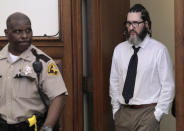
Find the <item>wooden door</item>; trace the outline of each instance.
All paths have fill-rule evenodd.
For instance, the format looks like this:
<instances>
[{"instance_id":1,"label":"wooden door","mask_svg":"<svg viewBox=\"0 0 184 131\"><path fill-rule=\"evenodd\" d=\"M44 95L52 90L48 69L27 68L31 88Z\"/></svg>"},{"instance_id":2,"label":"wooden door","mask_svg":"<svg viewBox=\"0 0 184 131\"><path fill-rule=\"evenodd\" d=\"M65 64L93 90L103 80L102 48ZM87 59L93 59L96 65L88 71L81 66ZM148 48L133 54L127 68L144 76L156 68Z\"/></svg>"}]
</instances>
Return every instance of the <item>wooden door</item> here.
<instances>
[{"instance_id":1,"label":"wooden door","mask_svg":"<svg viewBox=\"0 0 184 131\"><path fill-rule=\"evenodd\" d=\"M88 37L87 35L88 41L88 80L88 87L87 91L91 101L88 103L92 103L89 108L92 108L90 113L91 113L90 124L89 131L114 131L112 116L112 110L110 102L109 91L109 80L111 64L112 56L113 51L115 46L123 40L123 25L127 12L130 7L130 0L114 0L116 1L108 0L87 0L87 23L88 27L87 29Z\"/></svg>"},{"instance_id":2,"label":"wooden door","mask_svg":"<svg viewBox=\"0 0 184 131\"><path fill-rule=\"evenodd\" d=\"M61 131L82 131L83 129L83 114L82 91L82 49L81 22L81 0L58 0L59 6L59 32L60 34L58 38L46 37L33 37L33 44L42 50L54 59L61 69L64 80L69 94L67 98L66 107L65 105L64 115L63 119L62 124L63 125ZM2 48L7 42L6 36L5 38L0 38L0 48Z\"/></svg>"},{"instance_id":3,"label":"wooden door","mask_svg":"<svg viewBox=\"0 0 184 131\"><path fill-rule=\"evenodd\" d=\"M183 122L184 124L184 61L183 63L184 59L184 1L182 0L176 0L174 1L175 3L175 73L176 91L176 130L179 131L183 131L184 126Z\"/></svg>"}]
</instances>

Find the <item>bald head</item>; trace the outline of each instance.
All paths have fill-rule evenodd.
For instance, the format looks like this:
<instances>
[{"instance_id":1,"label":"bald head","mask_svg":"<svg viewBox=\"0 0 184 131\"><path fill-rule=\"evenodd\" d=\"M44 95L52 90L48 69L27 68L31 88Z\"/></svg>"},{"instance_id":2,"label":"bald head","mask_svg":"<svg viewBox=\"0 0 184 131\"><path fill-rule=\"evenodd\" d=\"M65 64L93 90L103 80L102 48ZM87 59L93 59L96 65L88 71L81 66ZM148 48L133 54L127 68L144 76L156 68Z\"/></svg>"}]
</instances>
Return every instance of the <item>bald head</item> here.
<instances>
[{"instance_id":1,"label":"bald head","mask_svg":"<svg viewBox=\"0 0 184 131\"><path fill-rule=\"evenodd\" d=\"M10 52L15 55L19 55L27 49L31 45L32 39L32 33L31 22L29 18L25 14L18 12L17 12L10 15L7 20L7 29L4 30L6 36L7 36L9 44L9 52Z\"/></svg>"},{"instance_id":2,"label":"bald head","mask_svg":"<svg viewBox=\"0 0 184 131\"><path fill-rule=\"evenodd\" d=\"M18 12L11 14L8 18L6 22L7 27L8 28L6 29L11 28L12 24L13 25L18 21L27 21L30 25L31 23L31 22L28 16L22 13Z\"/></svg>"}]
</instances>

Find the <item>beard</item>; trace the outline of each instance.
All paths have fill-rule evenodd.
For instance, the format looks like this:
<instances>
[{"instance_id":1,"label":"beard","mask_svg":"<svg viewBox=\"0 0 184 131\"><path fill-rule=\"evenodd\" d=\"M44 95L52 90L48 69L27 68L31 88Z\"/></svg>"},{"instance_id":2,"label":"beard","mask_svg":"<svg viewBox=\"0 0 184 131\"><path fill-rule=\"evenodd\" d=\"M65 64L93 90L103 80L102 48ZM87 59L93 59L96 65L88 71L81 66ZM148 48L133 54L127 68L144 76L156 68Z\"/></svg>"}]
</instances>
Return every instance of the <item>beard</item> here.
<instances>
[{"instance_id":1,"label":"beard","mask_svg":"<svg viewBox=\"0 0 184 131\"><path fill-rule=\"evenodd\" d=\"M139 44L143 41L146 36L148 32L145 26L144 27L140 33L138 33L134 30L130 30L128 33L128 37L127 37L130 44L134 45L138 45ZM129 34L132 32L136 33L136 37L133 37Z\"/></svg>"}]
</instances>

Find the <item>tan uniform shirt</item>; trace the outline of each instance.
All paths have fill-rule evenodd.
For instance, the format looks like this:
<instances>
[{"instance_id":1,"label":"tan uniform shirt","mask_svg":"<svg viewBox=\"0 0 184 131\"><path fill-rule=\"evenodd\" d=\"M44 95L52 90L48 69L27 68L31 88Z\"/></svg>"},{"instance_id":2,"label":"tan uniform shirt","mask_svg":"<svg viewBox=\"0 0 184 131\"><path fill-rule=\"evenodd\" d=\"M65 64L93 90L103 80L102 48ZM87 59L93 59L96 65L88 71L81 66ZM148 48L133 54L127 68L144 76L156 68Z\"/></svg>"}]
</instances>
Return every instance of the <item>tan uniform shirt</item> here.
<instances>
[{"instance_id":1,"label":"tan uniform shirt","mask_svg":"<svg viewBox=\"0 0 184 131\"><path fill-rule=\"evenodd\" d=\"M37 83L37 77L32 65L36 58L32 53L30 49L34 48L36 49L38 54L43 54L47 56L48 57L47 55L40 50L34 46L32 45L18 57L20 58L14 62L12 62L10 56L8 52L8 45L7 45L1 50L0 55L0 112L1 118L2 118L8 122L6 123L12 124L19 123L26 120L30 116L35 113L42 113L42 115L45 111L45 107L43 103L40 98L40 95L38 94ZM61 75L54 61L52 59L47 62L45 62L41 60L43 67L40 77L40 82L42 85L43 92L48 96L49 100L52 100L57 96L64 93L67 95L67 90ZM20 74L25 77L19 78L15 78L16 74Z\"/></svg>"}]
</instances>

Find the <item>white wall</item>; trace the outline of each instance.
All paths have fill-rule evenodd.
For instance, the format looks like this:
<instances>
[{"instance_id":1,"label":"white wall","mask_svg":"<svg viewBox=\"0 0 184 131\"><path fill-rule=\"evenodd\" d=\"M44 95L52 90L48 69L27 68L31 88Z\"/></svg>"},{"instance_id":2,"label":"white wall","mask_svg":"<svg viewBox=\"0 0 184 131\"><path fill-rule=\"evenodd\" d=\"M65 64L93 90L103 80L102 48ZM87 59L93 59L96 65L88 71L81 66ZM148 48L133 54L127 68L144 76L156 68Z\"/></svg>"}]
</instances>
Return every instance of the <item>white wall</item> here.
<instances>
[{"instance_id":1,"label":"white wall","mask_svg":"<svg viewBox=\"0 0 184 131\"><path fill-rule=\"evenodd\" d=\"M1 0L0 9L0 36L5 36L4 31L4 30L6 27L6 20L9 15L15 12L21 12L26 14L31 19L33 31L33 35L36 36L42 36L45 34L50 35L54 35L58 33L59 26L58 21L58 0Z\"/></svg>"},{"instance_id":2,"label":"white wall","mask_svg":"<svg viewBox=\"0 0 184 131\"><path fill-rule=\"evenodd\" d=\"M130 6L131 6L137 3L143 4L148 11L149 11L152 23L152 37L160 41L167 46L173 62L174 64L175 58L175 51L174 28L174 0L130 0ZM161 123L161 130L159 131L176 131L176 122L174 117L170 114L166 116L165 115Z\"/></svg>"}]
</instances>

